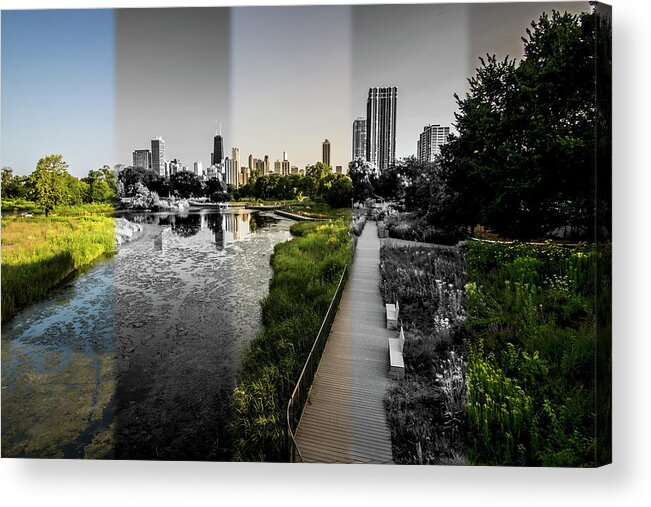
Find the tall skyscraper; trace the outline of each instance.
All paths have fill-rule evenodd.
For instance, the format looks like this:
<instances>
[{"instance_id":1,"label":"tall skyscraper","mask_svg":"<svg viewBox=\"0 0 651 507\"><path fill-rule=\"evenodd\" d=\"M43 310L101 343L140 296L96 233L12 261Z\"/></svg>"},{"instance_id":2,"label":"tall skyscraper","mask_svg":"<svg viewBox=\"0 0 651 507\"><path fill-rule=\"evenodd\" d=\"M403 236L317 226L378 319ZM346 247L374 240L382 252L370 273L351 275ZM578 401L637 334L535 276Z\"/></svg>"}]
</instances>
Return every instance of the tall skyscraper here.
<instances>
[{"instance_id":1,"label":"tall skyscraper","mask_svg":"<svg viewBox=\"0 0 651 507\"><path fill-rule=\"evenodd\" d=\"M202 177L203 177L203 166L201 161L195 161L193 165L194 172L197 176Z\"/></svg>"},{"instance_id":2,"label":"tall skyscraper","mask_svg":"<svg viewBox=\"0 0 651 507\"><path fill-rule=\"evenodd\" d=\"M352 151L352 160L360 159L366 159L366 138L367 134L366 119L362 117L354 119L353 126Z\"/></svg>"},{"instance_id":3,"label":"tall skyscraper","mask_svg":"<svg viewBox=\"0 0 651 507\"><path fill-rule=\"evenodd\" d=\"M328 139L324 139L326 140L322 143L322 162L327 165L330 166L330 155L331 151L330 148L330 143Z\"/></svg>"},{"instance_id":4,"label":"tall skyscraper","mask_svg":"<svg viewBox=\"0 0 651 507\"><path fill-rule=\"evenodd\" d=\"M133 153L133 167L142 167L146 169L150 169L151 163L151 152L148 150L135 150Z\"/></svg>"},{"instance_id":5,"label":"tall skyscraper","mask_svg":"<svg viewBox=\"0 0 651 507\"><path fill-rule=\"evenodd\" d=\"M366 149L366 160L376 166L382 172L395 163L396 114L397 104L397 87L376 87L369 89L367 104L367 113L366 124L367 128Z\"/></svg>"},{"instance_id":6,"label":"tall skyscraper","mask_svg":"<svg viewBox=\"0 0 651 507\"><path fill-rule=\"evenodd\" d=\"M161 176L166 176L165 151L165 142L162 137L159 136L151 141L151 169Z\"/></svg>"},{"instance_id":7,"label":"tall skyscraper","mask_svg":"<svg viewBox=\"0 0 651 507\"><path fill-rule=\"evenodd\" d=\"M269 156L267 155L264 156L263 167L263 174L266 175L270 173L270 163Z\"/></svg>"},{"instance_id":8,"label":"tall skyscraper","mask_svg":"<svg viewBox=\"0 0 651 507\"><path fill-rule=\"evenodd\" d=\"M417 157L419 162L428 163L434 161L436 156L440 154L441 146L447 142L447 138L450 133L450 127L444 127L438 124L425 126L417 144Z\"/></svg>"},{"instance_id":9,"label":"tall skyscraper","mask_svg":"<svg viewBox=\"0 0 651 507\"><path fill-rule=\"evenodd\" d=\"M224 160L223 138L221 133L214 136L214 143L213 152L211 155L211 164L216 165L222 164Z\"/></svg>"}]
</instances>

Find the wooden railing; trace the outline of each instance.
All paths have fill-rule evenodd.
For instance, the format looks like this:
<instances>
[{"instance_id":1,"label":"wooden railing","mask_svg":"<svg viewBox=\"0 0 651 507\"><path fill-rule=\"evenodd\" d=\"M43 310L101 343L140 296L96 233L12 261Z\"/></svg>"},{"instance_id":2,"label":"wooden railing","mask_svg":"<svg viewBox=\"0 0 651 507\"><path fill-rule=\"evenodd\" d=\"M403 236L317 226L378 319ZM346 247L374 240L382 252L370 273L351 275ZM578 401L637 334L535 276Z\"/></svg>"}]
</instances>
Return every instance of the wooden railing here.
<instances>
[{"instance_id":1,"label":"wooden railing","mask_svg":"<svg viewBox=\"0 0 651 507\"><path fill-rule=\"evenodd\" d=\"M321 356L325 347L342 295L348 272L348 264L343 270L335 293L330 303L329 307L295 387L287 406L287 423L288 439L289 461L293 463L297 461L303 462L302 455L295 439L295 434L306 403L309 397L309 392L318 368Z\"/></svg>"}]
</instances>

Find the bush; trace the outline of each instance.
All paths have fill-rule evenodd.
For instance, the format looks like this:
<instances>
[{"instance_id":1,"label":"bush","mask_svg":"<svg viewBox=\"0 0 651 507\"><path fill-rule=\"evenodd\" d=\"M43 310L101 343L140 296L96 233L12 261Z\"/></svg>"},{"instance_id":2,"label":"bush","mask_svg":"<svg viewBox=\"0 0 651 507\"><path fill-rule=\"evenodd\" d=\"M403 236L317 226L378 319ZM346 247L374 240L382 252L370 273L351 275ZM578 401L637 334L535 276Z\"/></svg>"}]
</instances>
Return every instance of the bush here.
<instances>
[{"instance_id":1,"label":"bush","mask_svg":"<svg viewBox=\"0 0 651 507\"><path fill-rule=\"evenodd\" d=\"M608 411L610 406L609 395L595 405L595 298L598 294L595 275L596 263L610 267L610 246L598 250L587 246L568 248L546 245L484 243L473 241L468 244L468 325L469 336L468 455L472 463L502 465L595 466L595 421L597 410ZM603 305L608 305L610 287L605 285L600 293ZM609 328L608 321L601 326Z\"/></svg>"}]
</instances>

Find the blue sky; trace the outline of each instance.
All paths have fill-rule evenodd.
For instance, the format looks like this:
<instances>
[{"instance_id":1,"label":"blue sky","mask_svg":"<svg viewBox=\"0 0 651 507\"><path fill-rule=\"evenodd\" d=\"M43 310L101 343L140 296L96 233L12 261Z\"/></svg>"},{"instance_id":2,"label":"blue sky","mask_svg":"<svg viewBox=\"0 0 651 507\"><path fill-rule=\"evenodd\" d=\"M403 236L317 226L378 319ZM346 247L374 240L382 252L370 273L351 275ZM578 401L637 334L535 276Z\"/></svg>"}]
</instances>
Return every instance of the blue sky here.
<instances>
[{"instance_id":1,"label":"blue sky","mask_svg":"<svg viewBox=\"0 0 651 507\"><path fill-rule=\"evenodd\" d=\"M28 174L33 171L39 158L52 153L60 153L68 163L70 172L77 176L85 175L91 169L114 162L114 16L112 10L35 10L31 11L2 11L2 82L1 165L12 167L17 174Z\"/></svg>"}]
</instances>

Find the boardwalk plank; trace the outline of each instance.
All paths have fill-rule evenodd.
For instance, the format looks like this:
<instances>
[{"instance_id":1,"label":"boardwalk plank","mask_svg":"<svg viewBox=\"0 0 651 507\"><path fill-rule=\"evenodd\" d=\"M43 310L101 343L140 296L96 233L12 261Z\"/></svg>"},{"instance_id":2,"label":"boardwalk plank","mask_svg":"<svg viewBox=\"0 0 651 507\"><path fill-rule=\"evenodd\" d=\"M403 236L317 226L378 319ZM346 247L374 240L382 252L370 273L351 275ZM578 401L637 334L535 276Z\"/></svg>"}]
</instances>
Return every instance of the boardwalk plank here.
<instances>
[{"instance_id":1,"label":"boardwalk plank","mask_svg":"<svg viewBox=\"0 0 651 507\"><path fill-rule=\"evenodd\" d=\"M363 233L359 239L353 264L312 388L297 431L296 439L305 463L392 463L391 438L384 406L384 397L389 383L388 338L396 338L396 330L387 330L383 303L379 291L379 241L375 222L367 222Z\"/></svg>"}]
</instances>

